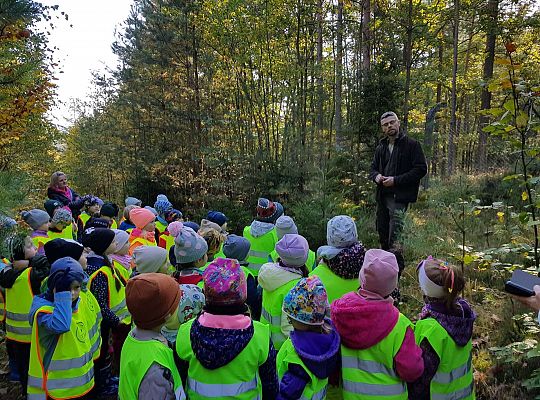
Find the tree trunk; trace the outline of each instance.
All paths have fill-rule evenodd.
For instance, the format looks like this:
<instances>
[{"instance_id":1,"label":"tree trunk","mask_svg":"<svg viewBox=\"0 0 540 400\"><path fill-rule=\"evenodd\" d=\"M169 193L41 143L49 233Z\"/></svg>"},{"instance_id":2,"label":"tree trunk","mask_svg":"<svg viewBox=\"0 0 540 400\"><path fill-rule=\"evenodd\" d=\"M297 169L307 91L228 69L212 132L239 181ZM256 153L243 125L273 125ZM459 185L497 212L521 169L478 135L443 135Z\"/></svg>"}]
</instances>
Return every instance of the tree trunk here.
<instances>
[{"instance_id":1,"label":"tree trunk","mask_svg":"<svg viewBox=\"0 0 540 400\"><path fill-rule=\"evenodd\" d=\"M342 97L343 51L343 0L338 0L338 7L336 37L336 49L335 72L336 76L335 81L335 129L336 133L335 142L335 149L339 151L343 150L344 142L343 144L342 129Z\"/></svg>"},{"instance_id":2,"label":"tree trunk","mask_svg":"<svg viewBox=\"0 0 540 400\"><path fill-rule=\"evenodd\" d=\"M364 76L370 70L371 58L371 0L363 0L362 17L362 70Z\"/></svg>"},{"instance_id":3,"label":"tree trunk","mask_svg":"<svg viewBox=\"0 0 540 400\"><path fill-rule=\"evenodd\" d=\"M409 110L410 86L411 77L412 57L413 27L412 15L413 11L413 0L408 0L407 11L407 15L406 38L404 45L403 56L406 72L405 86L404 91L404 99L403 112L402 125L405 132L407 131Z\"/></svg>"},{"instance_id":4,"label":"tree trunk","mask_svg":"<svg viewBox=\"0 0 540 400\"><path fill-rule=\"evenodd\" d=\"M487 29L485 55L483 70L483 80L485 84L481 94L481 111L491 108L491 93L488 88L488 82L493 76L497 30L498 8L499 0L489 0L486 11L487 15ZM488 116L480 114L478 122L478 146L476 158L476 169L485 171L487 158L487 133L482 130L488 124L489 120Z\"/></svg>"},{"instance_id":5,"label":"tree trunk","mask_svg":"<svg viewBox=\"0 0 540 400\"><path fill-rule=\"evenodd\" d=\"M451 176L454 171L456 154L455 137L457 128L457 118L456 114L457 110L457 84L458 62L459 19L460 5L459 0L454 0L453 42L453 60L452 81L451 104L451 115L448 139L448 157L447 170L448 176Z\"/></svg>"}]
</instances>

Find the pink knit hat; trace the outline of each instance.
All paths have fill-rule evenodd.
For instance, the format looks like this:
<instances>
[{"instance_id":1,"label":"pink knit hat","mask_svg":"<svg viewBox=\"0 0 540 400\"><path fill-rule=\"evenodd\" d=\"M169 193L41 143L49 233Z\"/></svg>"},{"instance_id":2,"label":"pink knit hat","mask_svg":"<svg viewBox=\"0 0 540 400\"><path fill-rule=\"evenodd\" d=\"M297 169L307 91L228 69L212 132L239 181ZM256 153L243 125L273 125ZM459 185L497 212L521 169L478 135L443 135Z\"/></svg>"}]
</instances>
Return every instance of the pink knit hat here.
<instances>
[{"instance_id":1,"label":"pink knit hat","mask_svg":"<svg viewBox=\"0 0 540 400\"><path fill-rule=\"evenodd\" d=\"M359 274L360 285L362 289L379 295L384 298L391 294L397 286L399 269L395 255L386 251L378 249L370 249L365 254L363 265Z\"/></svg>"},{"instance_id":2,"label":"pink knit hat","mask_svg":"<svg viewBox=\"0 0 540 400\"><path fill-rule=\"evenodd\" d=\"M133 208L129 213L129 219L134 223L137 228L142 229L149 223L154 221L156 217L152 212L144 208Z\"/></svg>"}]
</instances>

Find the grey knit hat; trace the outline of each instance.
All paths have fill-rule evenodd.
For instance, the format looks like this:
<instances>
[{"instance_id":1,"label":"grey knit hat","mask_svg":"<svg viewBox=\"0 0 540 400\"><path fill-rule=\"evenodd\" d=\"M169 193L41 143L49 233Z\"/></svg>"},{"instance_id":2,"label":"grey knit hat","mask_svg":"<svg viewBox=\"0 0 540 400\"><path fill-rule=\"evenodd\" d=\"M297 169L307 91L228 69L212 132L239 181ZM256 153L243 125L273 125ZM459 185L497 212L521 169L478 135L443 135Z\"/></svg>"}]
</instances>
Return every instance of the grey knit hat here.
<instances>
[{"instance_id":1,"label":"grey knit hat","mask_svg":"<svg viewBox=\"0 0 540 400\"><path fill-rule=\"evenodd\" d=\"M289 234L298 234L298 230L296 225L293 219L289 216L281 215L276 221L275 226L278 239L281 239L284 235Z\"/></svg>"},{"instance_id":2,"label":"grey knit hat","mask_svg":"<svg viewBox=\"0 0 540 400\"><path fill-rule=\"evenodd\" d=\"M37 230L41 226L47 223L50 219L49 215L46 211L38 209L33 209L29 211L22 211L21 215L23 219L33 230Z\"/></svg>"}]
</instances>

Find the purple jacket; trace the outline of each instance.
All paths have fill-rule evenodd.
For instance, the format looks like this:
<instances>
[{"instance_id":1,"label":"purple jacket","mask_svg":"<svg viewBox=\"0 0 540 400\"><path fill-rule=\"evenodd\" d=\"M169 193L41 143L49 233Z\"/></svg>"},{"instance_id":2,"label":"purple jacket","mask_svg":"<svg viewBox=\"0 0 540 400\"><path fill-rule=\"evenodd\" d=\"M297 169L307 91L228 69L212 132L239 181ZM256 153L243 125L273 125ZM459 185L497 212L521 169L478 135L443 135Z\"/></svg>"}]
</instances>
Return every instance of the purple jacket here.
<instances>
[{"instance_id":1,"label":"purple jacket","mask_svg":"<svg viewBox=\"0 0 540 400\"><path fill-rule=\"evenodd\" d=\"M291 340L296 352L310 372L318 378L323 379L327 378L337 369L339 361L340 339L331 321L327 319L327 323L332 327L330 334L326 334L304 331L291 331L290 336ZM310 377L301 365L294 364L289 364L289 367L281 379L279 392L277 400L291 400L300 398L306 386L310 381Z\"/></svg>"},{"instance_id":2,"label":"purple jacket","mask_svg":"<svg viewBox=\"0 0 540 400\"><path fill-rule=\"evenodd\" d=\"M420 315L420 319L433 318L439 322L458 346L462 347L466 345L472 337L473 327L476 315L467 302L463 299L457 299L458 308L452 310L448 310L444 303L436 302L432 302L425 305ZM430 393L430 384L433 377L437 371L440 361L439 357L426 338L419 344L423 352L422 356L424 361L424 371L421 377L414 382L408 385L409 398L420 400L428 400L431 398Z\"/></svg>"}]
</instances>

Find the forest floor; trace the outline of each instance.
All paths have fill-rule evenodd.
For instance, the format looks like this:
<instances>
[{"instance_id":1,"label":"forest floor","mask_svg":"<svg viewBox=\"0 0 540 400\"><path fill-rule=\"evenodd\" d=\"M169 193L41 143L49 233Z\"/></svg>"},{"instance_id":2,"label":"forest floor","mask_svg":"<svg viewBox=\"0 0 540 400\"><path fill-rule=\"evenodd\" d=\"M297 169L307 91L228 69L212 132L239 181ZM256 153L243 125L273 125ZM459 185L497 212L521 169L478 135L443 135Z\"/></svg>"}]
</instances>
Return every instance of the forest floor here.
<instances>
[{"instance_id":1,"label":"forest floor","mask_svg":"<svg viewBox=\"0 0 540 400\"><path fill-rule=\"evenodd\" d=\"M407 265L401 278L400 285L402 300L399 306L401 312L414 322L422 307L423 302L416 275L416 266L419 261L430 255L450 261L457 265L467 258L464 268L466 284L463 296L472 306L477 315L473 335L473 360L476 394L478 399L517 400L535 399L540 393L540 352L537 348L537 342L540 332L536 316L516 304L504 291L504 282L509 278L511 269L531 267L530 245L532 237L530 227L520 222L519 217L522 205L520 197L521 191L514 190L515 198L504 198L504 205L499 205L501 193L512 193L511 189L500 184L500 178L485 178L496 182L493 193L488 193L480 179L467 178L471 181L435 186L422 194L418 202L410 208L406 215L404 246ZM359 238L367 248L377 246L377 240L374 228L374 208L356 208L349 213L357 219ZM9 382L9 372L3 332L0 328L0 399L5 400L21 399L18 384ZM331 400L341 400L341 394L335 390L330 390L327 397ZM475 200L475 196L483 196L481 201ZM467 250L463 259L463 248Z\"/></svg>"}]
</instances>

